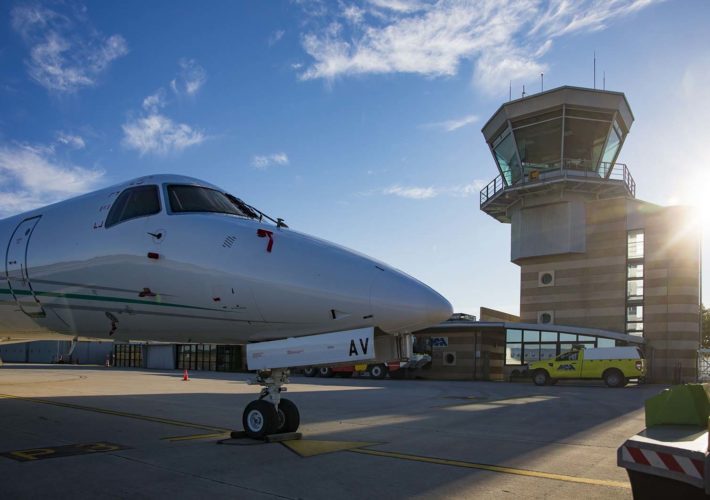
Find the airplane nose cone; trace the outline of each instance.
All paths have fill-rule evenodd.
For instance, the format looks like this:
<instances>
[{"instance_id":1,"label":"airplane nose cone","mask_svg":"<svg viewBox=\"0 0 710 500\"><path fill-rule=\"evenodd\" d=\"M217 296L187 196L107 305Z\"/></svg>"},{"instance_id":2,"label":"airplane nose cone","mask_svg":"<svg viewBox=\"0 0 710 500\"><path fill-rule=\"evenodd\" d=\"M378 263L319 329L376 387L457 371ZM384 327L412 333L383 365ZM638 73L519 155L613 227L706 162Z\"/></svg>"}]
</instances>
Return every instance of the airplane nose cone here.
<instances>
[{"instance_id":1,"label":"airplane nose cone","mask_svg":"<svg viewBox=\"0 0 710 500\"><path fill-rule=\"evenodd\" d=\"M402 273L388 269L381 272L378 267L378 274L373 282L371 294L371 305L376 325L383 330L390 333L401 332L411 332L438 324L450 318L453 312L451 304L441 295L426 285Z\"/></svg>"}]
</instances>

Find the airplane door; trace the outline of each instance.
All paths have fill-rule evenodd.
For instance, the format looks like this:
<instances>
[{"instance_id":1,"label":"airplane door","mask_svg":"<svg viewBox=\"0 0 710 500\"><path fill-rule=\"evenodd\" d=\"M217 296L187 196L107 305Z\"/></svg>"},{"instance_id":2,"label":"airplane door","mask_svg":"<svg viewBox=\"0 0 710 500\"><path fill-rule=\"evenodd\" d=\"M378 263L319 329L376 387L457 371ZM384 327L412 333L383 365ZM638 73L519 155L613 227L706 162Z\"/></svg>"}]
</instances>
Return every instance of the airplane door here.
<instances>
[{"instance_id":1,"label":"airplane door","mask_svg":"<svg viewBox=\"0 0 710 500\"><path fill-rule=\"evenodd\" d=\"M6 278L13 297L23 312L31 317L45 317L45 313L32 288L27 270L27 253L28 245L35 227L42 216L26 219L19 224L11 236L6 253Z\"/></svg>"}]
</instances>

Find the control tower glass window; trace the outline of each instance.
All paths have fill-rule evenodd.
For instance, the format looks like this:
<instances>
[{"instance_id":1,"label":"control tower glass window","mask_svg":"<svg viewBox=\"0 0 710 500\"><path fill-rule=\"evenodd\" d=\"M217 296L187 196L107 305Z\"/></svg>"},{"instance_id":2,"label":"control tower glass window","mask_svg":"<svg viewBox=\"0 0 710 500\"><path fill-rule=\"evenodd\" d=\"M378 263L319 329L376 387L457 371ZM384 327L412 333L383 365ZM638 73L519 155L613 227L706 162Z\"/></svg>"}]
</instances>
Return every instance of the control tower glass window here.
<instances>
[{"instance_id":1,"label":"control tower glass window","mask_svg":"<svg viewBox=\"0 0 710 500\"><path fill-rule=\"evenodd\" d=\"M599 173L600 165L599 165L607 138L610 133L612 114L567 108L565 115L564 152L566 169Z\"/></svg>"},{"instance_id":2,"label":"control tower glass window","mask_svg":"<svg viewBox=\"0 0 710 500\"><path fill-rule=\"evenodd\" d=\"M541 171L559 168L561 157L560 150L562 134L562 108L529 118L512 122L520 160L522 164L524 177L528 178L531 171Z\"/></svg>"},{"instance_id":3,"label":"control tower glass window","mask_svg":"<svg viewBox=\"0 0 710 500\"><path fill-rule=\"evenodd\" d=\"M507 186L510 186L519 182L521 174L520 166L517 158L512 134L508 131L504 131L493 143L493 147L499 168Z\"/></svg>"},{"instance_id":4,"label":"control tower glass window","mask_svg":"<svg viewBox=\"0 0 710 500\"><path fill-rule=\"evenodd\" d=\"M600 175L607 176L610 168L612 167L612 163L615 159L621 143L621 139L623 135L617 122L615 121L609 133L609 135L605 149L599 169Z\"/></svg>"}]
</instances>

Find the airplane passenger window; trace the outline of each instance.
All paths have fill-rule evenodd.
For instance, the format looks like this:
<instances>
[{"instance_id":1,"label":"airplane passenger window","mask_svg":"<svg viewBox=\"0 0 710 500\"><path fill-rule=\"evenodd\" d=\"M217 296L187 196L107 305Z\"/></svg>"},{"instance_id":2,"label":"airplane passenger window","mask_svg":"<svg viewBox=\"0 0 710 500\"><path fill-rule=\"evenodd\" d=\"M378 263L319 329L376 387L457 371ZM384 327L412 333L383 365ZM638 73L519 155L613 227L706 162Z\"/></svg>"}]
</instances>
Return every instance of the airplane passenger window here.
<instances>
[{"instance_id":1,"label":"airplane passenger window","mask_svg":"<svg viewBox=\"0 0 710 500\"><path fill-rule=\"evenodd\" d=\"M126 220L155 214L161 211L157 185L148 185L130 188L123 191L117 198L113 204L106 219L104 226L108 228Z\"/></svg>"},{"instance_id":2,"label":"airplane passenger window","mask_svg":"<svg viewBox=\"0 0 710 500\"><path fill-rule=\"evenodd\" d=\"M257 214L247 212L248 208L242 209L227 195L216 190L198 186L184 185L170 185L168 188L168 195L171 211L176 213L193 212L200 212L221 213L241 216L244 217L255 218Z\"/></svg>"}]
</instances>

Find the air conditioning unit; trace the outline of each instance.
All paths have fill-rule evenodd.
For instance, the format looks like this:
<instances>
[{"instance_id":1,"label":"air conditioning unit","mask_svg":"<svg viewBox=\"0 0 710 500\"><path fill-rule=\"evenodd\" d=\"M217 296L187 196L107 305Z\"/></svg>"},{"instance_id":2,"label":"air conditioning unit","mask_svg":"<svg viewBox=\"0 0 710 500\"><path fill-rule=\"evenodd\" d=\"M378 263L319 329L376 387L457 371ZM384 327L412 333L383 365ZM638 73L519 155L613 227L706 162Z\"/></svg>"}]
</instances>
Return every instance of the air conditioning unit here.
<instances>
[{"instance_id":1,"label":"air conditioning unit","mask_svg":"<svg viewBox=\"0 0 710 500\"><path fill-rule=\"evenodd\" d=\"M554 311L539 311L537 314L537 320L538 324L550 324L554 323Z\"/></svg>"},{"instance_id":2,"label":"air conditioning unit","mask_svg":"<svg viewBox=\"0 0 710 500\"><path fill-rule=\"evenodd\" d=\"M443 354L443 365L446 366L455 366L457 361L457 353L452 351L445 351Z\"/></svg>"},{"instance_id":3,"label":"air conditioning unit","mask_svg":"<svg viewBox=\"0 0 710 500\"><path fill-rule=\"evenodd\" d=\"M555 282L555 274L554 270L548 270L546 271L540 271L538 274L538 287L543 287L554 286Z\"/></svg>"}]
</instances>

